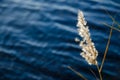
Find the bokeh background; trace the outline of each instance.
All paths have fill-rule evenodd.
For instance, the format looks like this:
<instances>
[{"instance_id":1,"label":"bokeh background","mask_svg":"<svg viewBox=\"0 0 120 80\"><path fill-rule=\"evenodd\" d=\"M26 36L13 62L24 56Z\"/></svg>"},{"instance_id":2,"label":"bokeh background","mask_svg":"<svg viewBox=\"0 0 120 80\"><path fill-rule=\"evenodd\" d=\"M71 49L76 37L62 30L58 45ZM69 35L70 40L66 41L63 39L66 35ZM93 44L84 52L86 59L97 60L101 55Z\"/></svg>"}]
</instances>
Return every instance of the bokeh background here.
<instances>
[{"instance_id":1,"label":"bokeh background","mask_svg":"<svg viewBox=\"0 0 120 80\"><path fill-rule=\"evenodd\" d=\"M90 69L92 69L97 75L97 70L94 66L90 66L79 54L81 50L78 44L73 40L77 37L79 37L76 26L77 20L77 13L79 9L83 11L89 26L92 39L96 47L99 52L98 60L101 65L101 60L103 56L109 34L110 28L106 27L103 23L104 22L110 25L112 24L112 21L108 14L105 12L105 8L112 16L115 16L116 21L120 22L120 0L0 0L0 80L83 80L73 72L66 67L70 66L74 69L82 74L90 80L95 80L94 76L91 74ZM104 80L120 80L120 41L120 32L113 30L113 32L109 49L103 69L102 74ZM113 26L116 27L118 26Z\"/></svg>"}]
</instances>

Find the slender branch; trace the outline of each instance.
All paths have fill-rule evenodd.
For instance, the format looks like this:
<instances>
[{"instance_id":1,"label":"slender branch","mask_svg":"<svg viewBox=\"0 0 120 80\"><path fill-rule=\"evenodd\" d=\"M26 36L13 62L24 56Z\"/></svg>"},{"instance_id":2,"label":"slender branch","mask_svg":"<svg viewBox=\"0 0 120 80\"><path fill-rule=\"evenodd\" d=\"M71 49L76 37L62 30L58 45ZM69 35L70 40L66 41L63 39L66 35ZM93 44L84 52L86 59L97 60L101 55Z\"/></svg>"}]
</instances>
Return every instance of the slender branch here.
<instances>
[{"instance_id":1,"label":"slender branch","mask_svg":"<svg viewBox=\"0 0 120 80\"><path fill-rule=\"evenodd\" d=\"M110 15L110 13L105 9L104 9L107 14L109 15L113 22L115 21L114 17Z\"/></svg>"},{"instance_id":2,"label":"slender branch","mask_svg":"<svg viewBox=\"0 0 120 80\"><path fill-rule=\"evenodd\" d=\"M102 80L102 77L99 66L98 65L97 63L96 67L97 67L100 79L101 80Z\"/></svg>"},{"instance_id":3,"label":"slender branch","mask_svg":"<svg viewBox=\"0 0 120 80\"><path fill-rule=\"evenodd\" d=\"M112 35L112 31L113 29L111 27L109 36L108 40L104 54L100 68L99 72L100 71L101 73L102 69L102 68L104 64L108 50L110 42L110 40Z\"/></svg>"},{"instance_id":4,"label":"slender branch","mask_svg":"<svg viewBox=\"0 0 120 80\"><path fill-rule=\"evenodd\" d=\"M120 24L116 21L115 22L118 26L118 28L120 28Z\"/></svg>"},{"instance_id":5,"label":"slender branch","mask_svg":"<svg viewBox=\"0 0 120 80\"><path fill-rule=\"evenodd\" d=\"M69 66L67 67L74 72L76 74L82 78L82 79L87 80L87 78L86 78L80 73L75 70Z\"/></svg>"},{"instance_id":6,"label":"slender branch","mask_svg":"<svg viewBox=\"0 0 120 80\"><path fill-rule=\"evenodd\" d=\"M89 69L94 76L95 76L96 80L99 80L95 73L92 69Z\"/></svg>"},{"instance_id":7,"label":"slender branch","mask_svg":"<svg viewBox=\"0 0 120 80\"><path fill-rule=\"evenodd\" d=\"M109 27L115 30L120 32L120 30L116 28L105 23L102 24L107 25L105 26Z\"/></svg>"},{"instance_id":8,"label":"slender branch","mask_svg":"<svg viewBox=\"0 0 120 80\"><path fill-rule=\"evenodd\" d=\"M118 25L119 29L120 27L120 25L110 13L105 9L104 8L105 11L110 17L114 23Z\"/></svg>"}]
</instances>

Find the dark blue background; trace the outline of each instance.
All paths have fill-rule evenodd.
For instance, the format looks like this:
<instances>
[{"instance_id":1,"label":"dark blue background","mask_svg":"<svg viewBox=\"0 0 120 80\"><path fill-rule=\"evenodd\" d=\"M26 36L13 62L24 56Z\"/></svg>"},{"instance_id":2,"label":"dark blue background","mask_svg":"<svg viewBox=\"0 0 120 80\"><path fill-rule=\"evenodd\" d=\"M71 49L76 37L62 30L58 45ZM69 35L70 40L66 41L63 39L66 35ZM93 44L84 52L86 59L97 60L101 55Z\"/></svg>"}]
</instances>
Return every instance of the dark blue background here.
<instances>
[{"instance_id":1,"label":"dark blue background","mask_svg":"<svg viewBox=\"0 0 120 80\"><path fill-rule=\"evenodd\" d=\"M76 26L77 20L77 13L80 8L84 13L85 17L88 22L92 39L99 53L98 60L99 64L101 64L101 60L103 56L107 41L110 29L102 24L104 22L111 25L112 21L106 13L104 9L106 9L112 16L116 16L116 20L120 23L120 0L0 0L0 80L83 80L73 72L66 67L70 66L76 70L81 73L90 80L95 80L89 69L92 68L97 75L97 70L95 66L91 66L87 64L87 63L79 54L81 51L79 44L74 41L74 38L79 37ZM113 33L109 49L103 69L102 74L104 80L120 80L120 41L120 33L114 30Z\"/></svg>"}]
</instances>

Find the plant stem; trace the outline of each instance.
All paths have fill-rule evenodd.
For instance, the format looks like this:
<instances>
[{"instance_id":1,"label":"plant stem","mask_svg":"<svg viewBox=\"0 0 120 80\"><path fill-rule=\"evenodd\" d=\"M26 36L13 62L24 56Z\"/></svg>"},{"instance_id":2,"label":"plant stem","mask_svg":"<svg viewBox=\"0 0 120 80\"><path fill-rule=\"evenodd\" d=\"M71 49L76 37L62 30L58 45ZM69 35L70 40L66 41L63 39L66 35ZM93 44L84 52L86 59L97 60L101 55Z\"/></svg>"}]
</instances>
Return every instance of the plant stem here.
<instances>
[{"instance_id":1,"label":"plant stem","mask_svg":"<svg viewBox=\"0 0 120 80\"><path fill-rule=\"evenodd\" d=\"M84 80L87 80L87 78L86 78L80 73L75 70L69 66L67 67L79 76Z\"/></svg>"},{"instance_id":2,"label":"plant stem","mask_svg":"<svg viewBox=\"0 0 120 80\"><path fill-rule=\"evenodd\" d=\"M90 70L94 76L95 76L96 80L100 80L98 78L92 69L90 69Z\"/></svg>"},{"instance_id":3,"label":"plant stem","mask_svg":"<svg viewBox=\"0 0 120 80\"><path fill-rule=\"evenodd\" d=\"M110 41L112 34L112 30L114 29L111 28L108 40L104 54L100 68L99 72L100 71L101 73L103 65L105 61L108 50L110 42Z\"/></svg>"},{"instance_id":4,"label":"plant stem","mask_svg":"<svg viewBox=\"0 0 120 80\"><path fill-rule=\"evenodd\" d=\"M97 67L100 79L101 80L102 80L102 77L99 66L98 65L97 63L96 67Z\"/></svg>"},{"instance_id":5,"label":"plant stem","mask_svg":"<svg viewBox=\"0 0 120 80\"><path fill-rule=\"evenodd\" d=\"M120 30L116 28L105 23L102 24L107 25L105 26L109 27L115 30L120 32Z\"/></svg>"}]
</instances>

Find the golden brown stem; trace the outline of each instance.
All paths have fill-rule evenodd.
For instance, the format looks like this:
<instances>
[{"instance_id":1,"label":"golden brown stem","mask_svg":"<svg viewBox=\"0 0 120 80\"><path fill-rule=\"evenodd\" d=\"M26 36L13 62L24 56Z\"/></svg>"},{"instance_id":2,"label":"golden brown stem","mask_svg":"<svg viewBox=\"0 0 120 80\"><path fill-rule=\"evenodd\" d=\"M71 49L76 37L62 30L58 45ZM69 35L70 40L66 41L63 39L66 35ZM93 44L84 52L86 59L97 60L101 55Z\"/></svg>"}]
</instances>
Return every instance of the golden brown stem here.
<instances>
[{"instance_id":1,"label":"golden brown stem","mask_svg":"<svg viewBox=\"0 0 120 80\"><path fill-rule=\"evenodd\" d=\"M94 76L95 76L96 80L99 80L95 73L91 68L90 70Z\"/></svg>"},{"instance_id":2,"label":"golden brown stem","mask_svg":"<svg viewBox=\"0 0 120 80\"><path fill-rule=\"evenodd\" d=\"M120 30L116 28L105 23L103 23L104 25L115 30L120 32Z\"/></svg>"},{"instance_id":3,"label":"golden brown stem","mask_svg":"<svg viewBox=\"0 0 120 80\"><path fill-rule=\"evenodd\" d=\"M75 70L69 66L68 67L69 69L73 71L73 72L79 76L84 80L87 80L87 78L86 78L80 73Z\"/></svg>"},{"instance_id":4,"label":"golden brown stem","mask_svg":"<svg viewBox=\"0 0 120 80\"><path fill-rule=\"evenodd\" d=\"M101 80L102 80L102 77L99 66L98 65L97 63L96 67L97 67L100 79Z\"/></svg>"},{"instance_id":5,"label":"golden brown stem","mask_svg":"<svg viewBox=\"0 0 120 80\"><path fill-rule=\"evenodd\" d=\"M111 28L108 40L104 54L100 68L99 72L103 71L102 70L102 68L104 64L108 50L110 42L110 41L112 34L112 30L114 29Z\"/></svg>"}]
</instances>

